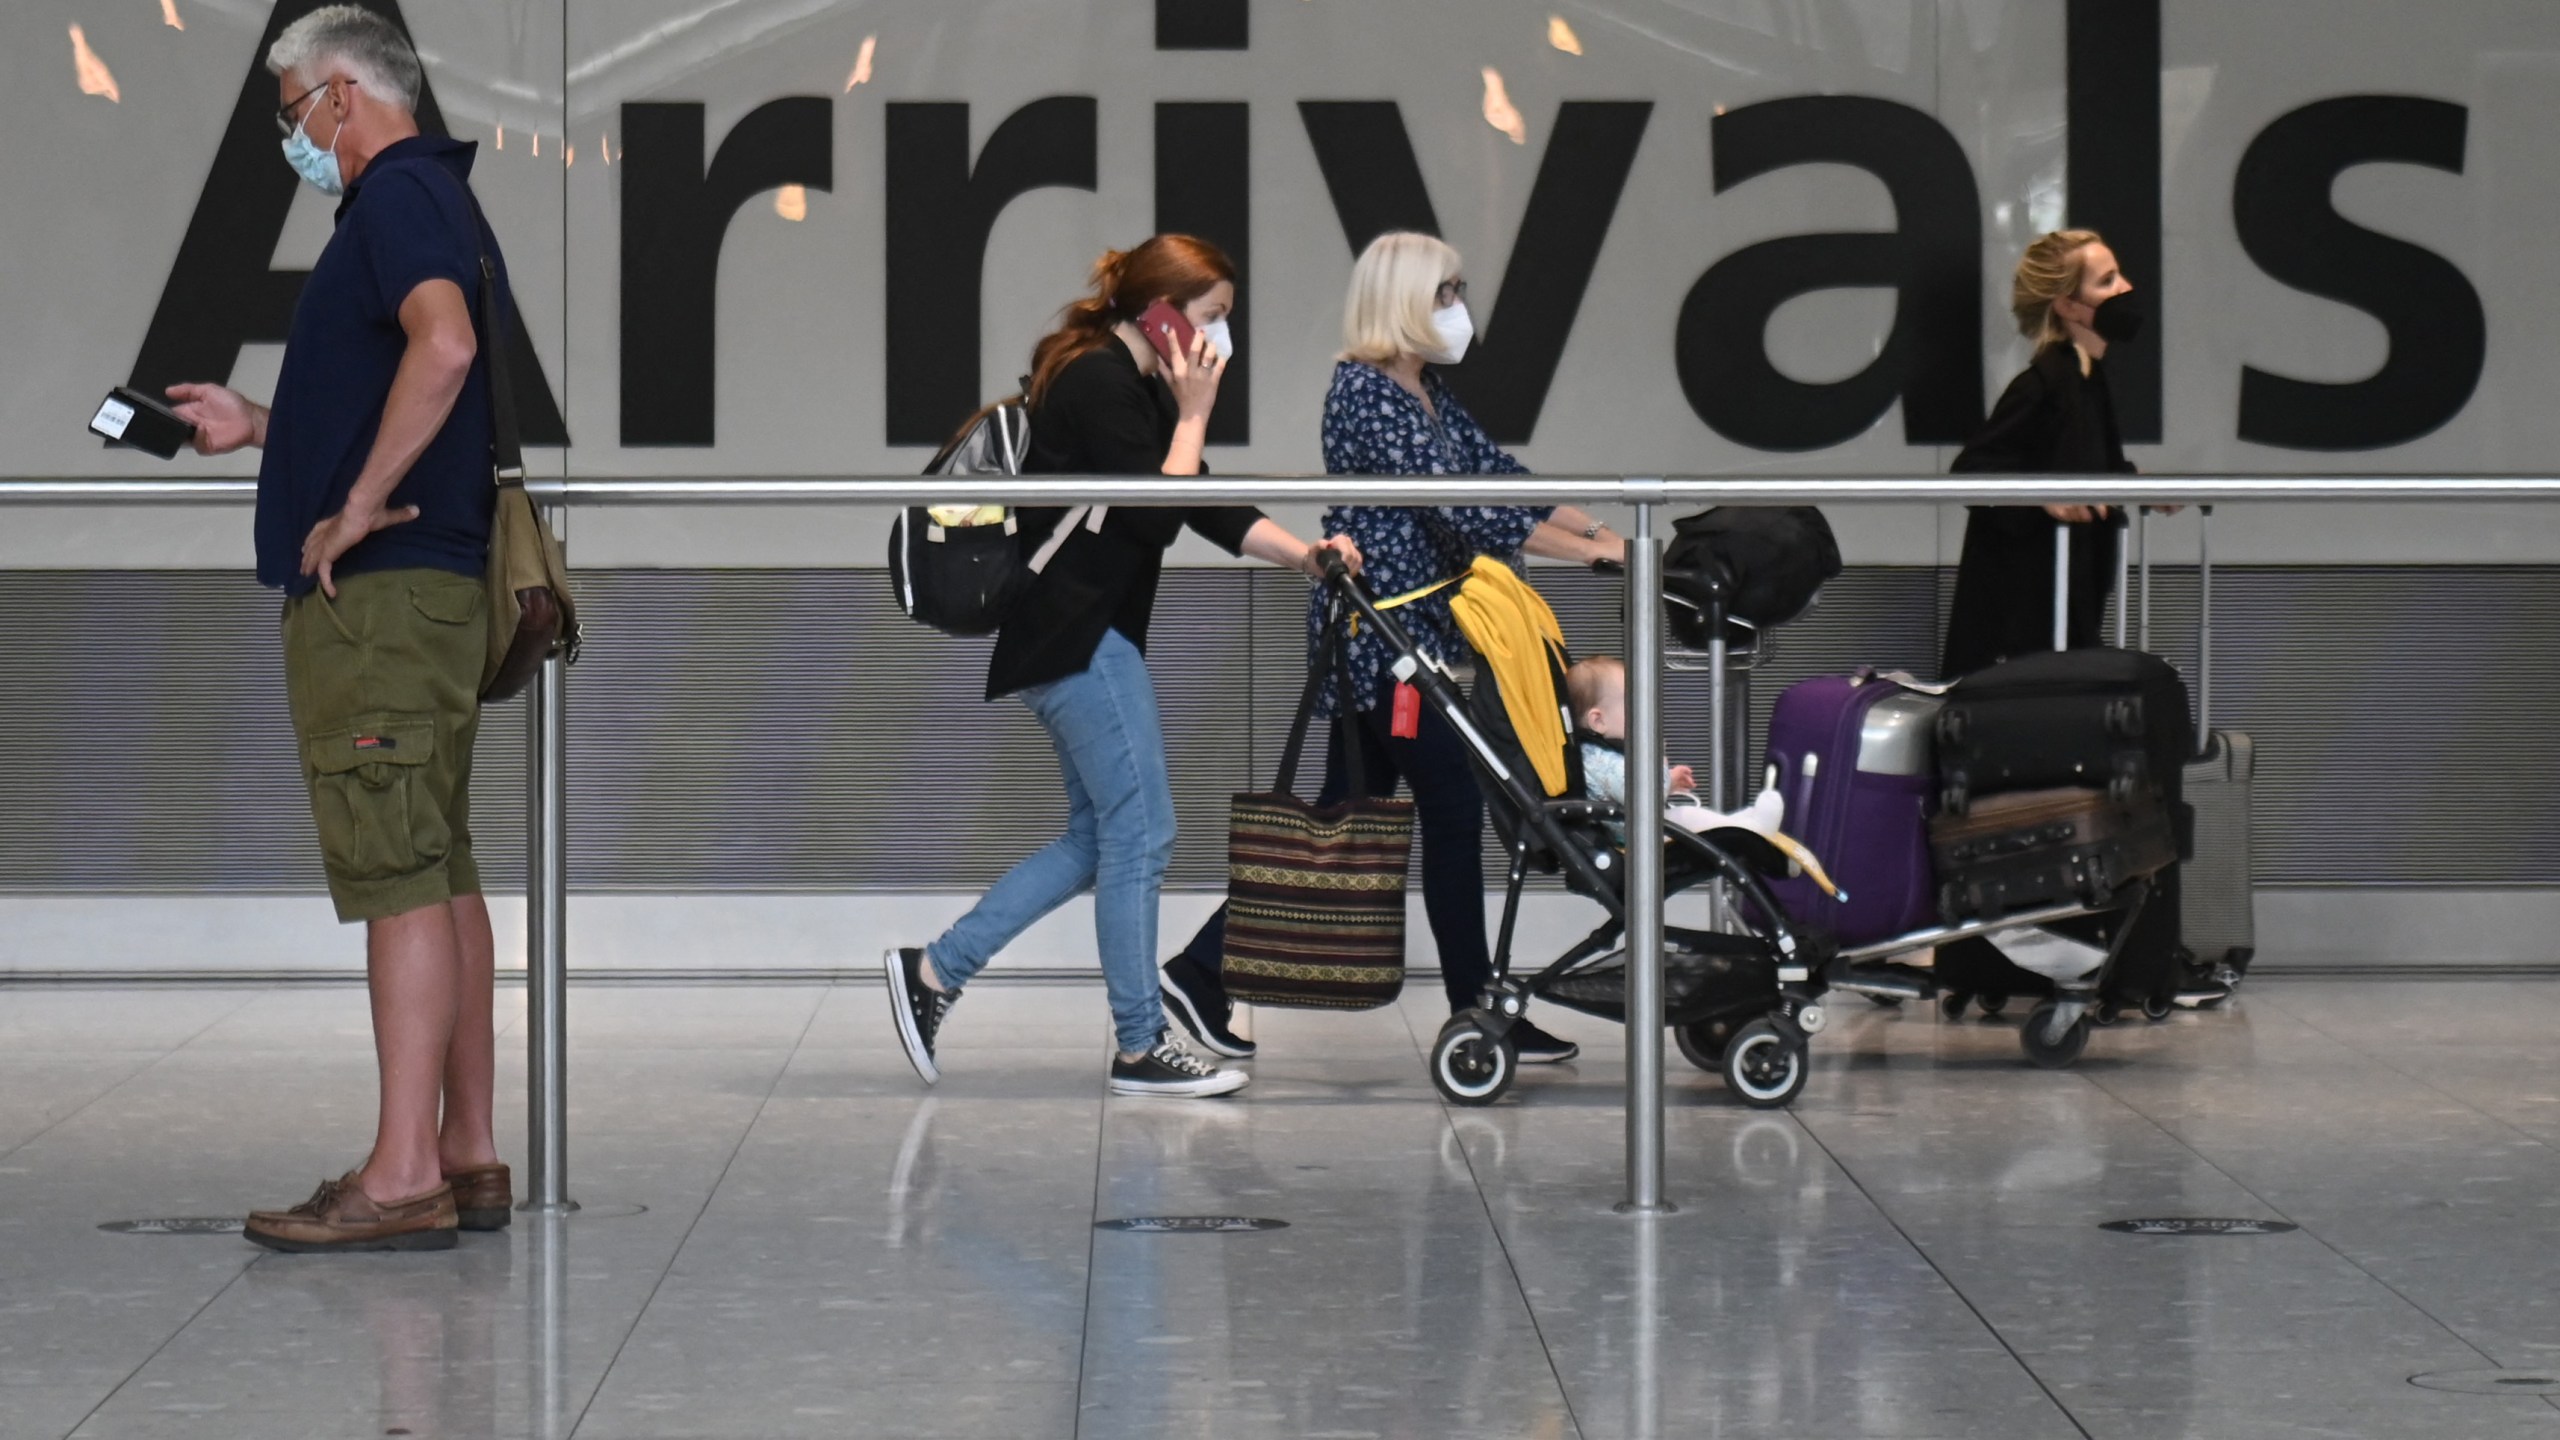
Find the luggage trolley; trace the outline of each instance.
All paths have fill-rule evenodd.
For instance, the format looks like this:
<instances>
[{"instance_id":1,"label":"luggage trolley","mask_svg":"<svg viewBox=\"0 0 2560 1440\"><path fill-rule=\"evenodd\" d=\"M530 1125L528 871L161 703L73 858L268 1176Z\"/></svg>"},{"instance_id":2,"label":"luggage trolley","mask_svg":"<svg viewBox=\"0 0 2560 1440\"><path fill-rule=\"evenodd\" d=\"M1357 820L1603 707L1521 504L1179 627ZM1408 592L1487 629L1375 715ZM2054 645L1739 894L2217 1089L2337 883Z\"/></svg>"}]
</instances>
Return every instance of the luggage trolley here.
<instances>
[{"instance_id":1,"label":"luggage trolley","mask_svg":"<svg viewBox=\"0 0 2560 1440\"><path fill-rule=\"evenodd\" d=\"M1831 987L1891 1005L1910 1000L1957 998L1932 970L1898 962L1897 956L1962 940L2021 930L2033 930L2098 916L2116 917L2096 964L2065 971L2039 969L2054 984L2055 994L2035 1005L2020 1030L2021 1047L2031 1061L2047 1068L2064 1068L2078 1058L2094 1025L2113 1022L2113 1008L2100 994L2134 932L2135 922L2154 891L2151 875L2141 875L2115 886L2105 895L2082 897L2091 903L2061 903L1961 921L1923 926L1869 941L1839 946L1826 976ZM2057 606L2065 600L2061 577L2067 574L2067 539L2057 539ZM2125 619L2122 546L2118 549L2119 626ZM1996 1013L2005 1000L1986 996L1986 1010ZM2056 648L2061 650L2065 637L2057 619ZM1841 882L1854 891L1857 878L1844 874ZM1942 903L1942 913L1952 913L1954 906Z\"/></svg>"}]
</instances>

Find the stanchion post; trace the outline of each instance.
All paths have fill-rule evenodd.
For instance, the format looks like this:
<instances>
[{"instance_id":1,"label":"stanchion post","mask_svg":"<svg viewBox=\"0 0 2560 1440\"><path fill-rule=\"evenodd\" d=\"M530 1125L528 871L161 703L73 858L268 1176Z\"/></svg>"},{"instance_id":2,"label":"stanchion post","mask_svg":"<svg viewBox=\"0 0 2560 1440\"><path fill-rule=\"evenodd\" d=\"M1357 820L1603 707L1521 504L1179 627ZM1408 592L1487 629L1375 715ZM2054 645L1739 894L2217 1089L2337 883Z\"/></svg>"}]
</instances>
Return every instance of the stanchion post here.
<instances>
[{"instance_id":1,"label":"stanchion post","mask_svg":"<svg viewBox=\"0 0 2560 1440\"><path fill-rule=\"evenodd\" d=\"M565 1338L569 1285L568 1256L569 1232L566 1208L537 1211L529 1215L520 1232L533 1250L534 1272L529 1290L531 1306L526 1338L533 1375L534 1440L564 1440L578 1419L566 1370Z\"/></svg>"},{"instance_id":2,"label":"stanchion post","mask_svg":"<svg viewBox=\"0 0 2560 1440\"><path fill-rule=\"evenodd\" d=\"M1627 950L1627 1197L1619 1211L1640 1216L1670 1211L1663 1193L1663 849L1660 835L1665 803L1661 708L1663 659L1661 551L1654 529L1654 505L1638 502L1626 559L1627 869L1624 892Z\"/></svg>"},{"instance_id":3,"label":"stanchion post","mask_svg":"<svg viewBox=\"0 0 2560 1440\"><path fill-rule=\"evenodd\" d=\"M575 1210L566 1181L566 902L567 825L566 662L555 656L545 661L527 698L527 889L528 1183L524 1209L555 1214Z\"/></svg>"}]
</instances>

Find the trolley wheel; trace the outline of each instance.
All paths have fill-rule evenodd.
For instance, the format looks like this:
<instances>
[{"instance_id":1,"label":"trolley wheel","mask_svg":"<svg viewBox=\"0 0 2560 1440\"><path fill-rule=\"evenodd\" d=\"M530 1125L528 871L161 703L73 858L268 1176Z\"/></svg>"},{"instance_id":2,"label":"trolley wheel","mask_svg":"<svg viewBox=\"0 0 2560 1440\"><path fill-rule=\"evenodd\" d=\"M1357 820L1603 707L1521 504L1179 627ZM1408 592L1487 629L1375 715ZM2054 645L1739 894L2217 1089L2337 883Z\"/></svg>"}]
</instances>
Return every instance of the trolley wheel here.
<instances>
[{"instance_id":1,"label":"trolley wheel","mask_svg":"<svg viewBox=\"0 0 2560 1440\"><path fill-rule=\"evenodd\" d=\"M1807 1081L1809 1070L1806 1043L1765 1018L1753 1020L1735 1034L1724 1053L1723 1070L1727 1084L1745 1105L1757 1109L1781 1108L1795 1100Z\"/></svg>"},{"instance_id":2,"label":"trolley wheel","mask_svg":"<svg viewBox=\"0 0 2560 1440\"><path fill-rule=\"evenodd\" d=\"M1721 1072L1725 1056L1736 1029L1729 1020L1699 1022L1673 1027L1675 1041L1681 1054L1700 1070L1713 1074Z\"/></svg>"},{"instance_id":3,"label":"trolley wheel","mask_svg":"<svg viewBox=\"0 0 2560 1440\"><path fill-rule=\"evenodd\" d=\"M1972 998L1969 992L1950 990L1941 994L1938 1001L1938 1008L1942 1018L1948 1021L1960 1020Z\"/></svg>"},{"instance_id":4,"label":"trolley wheel","mask_svg":"<svg viewBox=\"0 0 2560 1440\"><path fill-rule=\"evenodd\" d=\"M1984 994L1976 998L1976 1005L1985 1018L1997 1017L2003 1013L2011 997L2004 994Z\"/></svg>"},{"instance_id":5,"label":"trolley wheel","mask_svg":"<svg viewBox=\"0 0 2560 1440\"><path fill-rule=\"evenodd\" d=\"M2101 1028L2112 1027L2121 1021L2123 1011L2120 1002L2110 999L2103 999L2096 1002L2088 1013L2088 1018L2094 1026Z\"/></svg>"},{"instance_id":6,"label":"trolley wheel","mask_svg":"<svg viewBox=\"0 0 2560 1440\"><path fill-rule=\"evenodd\" d=\"M1432 1081L1445 1099L1454 1104L1477 1106L1492 1104L1505 1093L1517 1075L1516 1041L1507 1033L1496 1036L1484 1011L1471 1010L1453 1017L1443 1026L1433 1046L1430 1059Z\"/></svg>"},{"instance_id":7,"label":"trolley wheel","mask_svg":"<svg viewBox=\"0 0 2560 1440\"><path fill-rule=\"evenodd\" d=\"M2075 1020L2056 1038L2051 1036L2052 1022L2059 1010L2056 1002L2048 1000L2037 1005L2028 1015L2020 1033L2022 1047L2030 1060L2041 1068L2062 1069L2072 1065L2085 1049L2091 1025L2091 1016L2085 1014Z\"/></svg>"},{"instance_id":8,"label":"trolley wheel","mask_svg":"<svg viewBox=\"0 0 2560 1440\"><path fill-rule=\"evenodd\" d=\"M2156 1023L2167 1020L2177 1008L2175 997L2170 995L2154 995L2145 998L2142 1004L2142 1011L2147 1020Z\"/></svg>"}]
</instances>

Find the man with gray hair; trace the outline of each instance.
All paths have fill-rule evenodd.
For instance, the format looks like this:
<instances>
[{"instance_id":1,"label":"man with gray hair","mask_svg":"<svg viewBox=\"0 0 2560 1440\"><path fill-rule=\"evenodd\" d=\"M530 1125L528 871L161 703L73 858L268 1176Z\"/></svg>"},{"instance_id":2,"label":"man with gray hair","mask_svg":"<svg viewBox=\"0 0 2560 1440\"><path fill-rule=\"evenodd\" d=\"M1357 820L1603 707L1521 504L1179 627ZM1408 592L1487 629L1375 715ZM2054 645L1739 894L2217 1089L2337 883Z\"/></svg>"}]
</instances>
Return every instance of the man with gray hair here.
<instances>
[{"instance_id":1,"label":"man with gray hair","mask_svg":"<svg viewBox=\"0 0 2560 1440\"><path fill-rule=\"evenodd\" d=\"M381 1093L371 1156L296 1208L251 1214L248 1238L275 1250L445 1249L458 1230L504 1227L513 1197L494 1143L493 937L469 838L468 789L489 620L483 586L493 506L493 413L486 356L505 336L479 334L473 318L486 255L502 316L513 316L497 246L466 186L475 145L420 134L414 116L423 73L408 38L376 11L341 3L316 10L285 29L270 51L285 159L308 184L340 199L333 234L303 285L270 409L218 384L179 384L168 391L206 455L262 447L255 529L259 581L285 591L283 639L287 696L331 895L341 921L367 924L367 966Z\"/></svg>"}]
</instances>

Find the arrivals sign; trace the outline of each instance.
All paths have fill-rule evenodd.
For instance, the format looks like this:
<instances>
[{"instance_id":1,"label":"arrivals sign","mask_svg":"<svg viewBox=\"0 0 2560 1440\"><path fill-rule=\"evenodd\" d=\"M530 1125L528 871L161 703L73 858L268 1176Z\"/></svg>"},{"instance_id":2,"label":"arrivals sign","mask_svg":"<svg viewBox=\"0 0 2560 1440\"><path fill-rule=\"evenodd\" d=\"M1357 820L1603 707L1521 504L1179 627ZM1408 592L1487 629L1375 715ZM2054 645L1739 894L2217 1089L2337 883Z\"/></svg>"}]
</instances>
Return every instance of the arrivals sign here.
<instances>
[{"instance_id":1,"label":"arrivals sign","mask_svg":"<svg viewBox=\"0 0 2560 1440\"><path fill-rule=\"evenodd\" d=\"M1350 257L1383 229L1434 230L1466 252L1482 337L1451 381L1493 434L1548 469L1934 469L2025 356L2005 313L2009 266L2027 238L2064 223L2103 230L2156 316L2145 341L2109 357L2126 432L2163 468L2513 468L2560 424L2535 398L2560 377L2560 302L2520 281L2560 203L2541 163L2560 116L2538 54L2560 50L2560 15L2487 3L2352 6L2332 23L2186 0L1849 0L1827 7L1526 4L1508 0L1046 0L1042 3L604 0L365 0L412 31L429 63L421 125L484 142L476 175L527 308L514 351L526 436L584 471L901 472L1023 369L1030 344L1100 251L1169 228L1217 240L1244 271L1236 364L1212 428L1222 469L1308 470ZM173 0L182 31L141 16L92 20L79 50L120 76L115 99L79 90L69 49L58 85L0 93L17 145L1 229L21 281L0 312L66 393L238 377L285 334L326 215L278 157L266 45L317 0ZM18 474L137 470L24 400L0 403ZM0 19L14 46L62 45L42 15ZM78 305L26 275L81 272Z\"/></svg>"}]
</instances>

